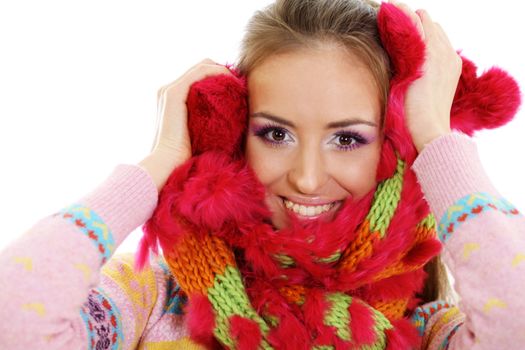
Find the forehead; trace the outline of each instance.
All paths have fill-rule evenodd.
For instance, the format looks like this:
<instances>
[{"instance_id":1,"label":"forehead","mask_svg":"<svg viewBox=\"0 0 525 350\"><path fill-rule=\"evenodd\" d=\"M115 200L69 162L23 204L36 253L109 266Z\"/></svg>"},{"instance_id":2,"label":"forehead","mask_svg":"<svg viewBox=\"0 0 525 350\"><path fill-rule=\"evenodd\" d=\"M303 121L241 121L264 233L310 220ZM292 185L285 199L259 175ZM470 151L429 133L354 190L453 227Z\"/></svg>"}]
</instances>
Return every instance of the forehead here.
<instances>
[{"instance_id":1,"label":"forehead","mask_svg":"<svg viewBox=\"0 0 525 350\"><path fill-rule=\"evenodd\" d=\"M303 49L277 55L270 56L252 70L248 76L248 82L250 109L252 113L261 111L273 113L292 119L319 118L319 116L330 119L357 117L378 123L380 116L380 103L379 92L374 82L373 75L365 65L354 55L345 50L335 47L314 49Z\"/></svg>"}]
</instances>

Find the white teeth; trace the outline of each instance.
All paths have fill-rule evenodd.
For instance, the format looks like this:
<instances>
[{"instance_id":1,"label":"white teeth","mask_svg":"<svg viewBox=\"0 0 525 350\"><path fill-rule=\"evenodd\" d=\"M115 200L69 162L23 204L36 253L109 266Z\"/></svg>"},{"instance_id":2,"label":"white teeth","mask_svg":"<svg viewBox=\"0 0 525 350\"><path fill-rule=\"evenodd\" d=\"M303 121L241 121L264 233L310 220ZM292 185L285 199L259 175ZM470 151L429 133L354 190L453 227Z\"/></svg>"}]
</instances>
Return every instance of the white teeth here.
<instances>
[{"instance_id":1,"label":"white teeth","mask_svg":"<svg viewBox=\"0 0 525 350\"><path fill-rule=\"evenodd\" d=\"M303 216L307 216L307 208L305 206L301 205L300 207L299 205L299 213Z\"/></svg>"},{"instance_id":2,"label":"white teeth","mask_svg":"<svg viewBox=\"0 0 525 350\"><path fill-rule=\"evenodd\" d=\"M295 203L285 199L284 200L285 207L300 215L305 216L315 216L327 211L331 209L334 205L334 203L327 204L315 206L306 206Z\"/></svg>"},{"instance_id":3,"label":"white teeth","mask_svg":"<svg viewBox=\"0 0 525 350\"><path fill-rule=\"evenodd\" d=\"M307 207L306 211L306 215L308 216L312 216L315 215L315 207L308 206L310 207Z\"/></svg>"}]
</instances>

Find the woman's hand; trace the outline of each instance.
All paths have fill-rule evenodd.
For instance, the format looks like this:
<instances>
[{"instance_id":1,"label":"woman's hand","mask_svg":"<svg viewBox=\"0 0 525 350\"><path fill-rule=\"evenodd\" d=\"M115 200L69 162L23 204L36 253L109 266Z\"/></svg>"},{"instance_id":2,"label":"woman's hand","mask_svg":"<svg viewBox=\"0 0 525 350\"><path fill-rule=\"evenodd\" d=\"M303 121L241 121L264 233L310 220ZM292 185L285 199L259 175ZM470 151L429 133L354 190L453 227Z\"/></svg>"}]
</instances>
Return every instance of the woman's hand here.
<instances>
[{"instance_id":1,"label":"woman's hand","mask_svg":"<svg viewBox=\"0 0 525 350\"><path fill-rule=\"evenodd\" d=\"M447 36L440 25L432 20L429 14L424 10L419 9L415 13L405 4L390 0L390 2L400 9L412 19L426 45L426 57L423 67L423 76L413 82L408 89L405 99L405 109L408 128L418 152L422 150L424 146L440 136L451 132L450 125L450 113L453 100L462 69L462 60L452 46Z\"/></svg>"},{"instance_id":2,"label":"woman's hand","mask_svg":"<svg viewBox=\"0 0 525 350\"><path fill-rule=\"evenodd\" d=\"M188 93L192 84L207 77L220 74L233 74L224 66L216 63L210 59L205 59L191 68L179 78L173 82L160 88L157 94L157 127L156 136L150 154L138 164L143 168L151 175L159 191L164 185L174 168L180 165L190 158L191 154L191 144L187 124L187 110L186 101Z\"/></svg>"}]
</instances>

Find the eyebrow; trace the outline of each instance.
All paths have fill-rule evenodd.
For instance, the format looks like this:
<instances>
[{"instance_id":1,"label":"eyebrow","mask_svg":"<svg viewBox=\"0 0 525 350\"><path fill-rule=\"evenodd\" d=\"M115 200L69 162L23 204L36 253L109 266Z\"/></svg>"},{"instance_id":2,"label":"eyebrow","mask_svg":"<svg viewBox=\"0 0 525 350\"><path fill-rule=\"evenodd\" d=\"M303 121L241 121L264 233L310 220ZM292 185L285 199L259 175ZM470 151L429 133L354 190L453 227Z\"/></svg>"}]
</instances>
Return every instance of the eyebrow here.
<instances>
[{"instance_id":1,"label":"eyebrow","mask_svg":"<svg viewBox=\"0 0 525 350\"><path fill-rule=\"evenodd\" d=\"M357 118L351 119L346 119L339 121L328 123L325 128L327 129L340 128L346 127L351 125L364 124L373 127L377 127L377 124L372 122ZM295 128L295 125L291 122L281 117L277 116L264 112L258 112L251 114L251 118L265 118L273 121L290 127Z\"/></svg>"}]
</instances>

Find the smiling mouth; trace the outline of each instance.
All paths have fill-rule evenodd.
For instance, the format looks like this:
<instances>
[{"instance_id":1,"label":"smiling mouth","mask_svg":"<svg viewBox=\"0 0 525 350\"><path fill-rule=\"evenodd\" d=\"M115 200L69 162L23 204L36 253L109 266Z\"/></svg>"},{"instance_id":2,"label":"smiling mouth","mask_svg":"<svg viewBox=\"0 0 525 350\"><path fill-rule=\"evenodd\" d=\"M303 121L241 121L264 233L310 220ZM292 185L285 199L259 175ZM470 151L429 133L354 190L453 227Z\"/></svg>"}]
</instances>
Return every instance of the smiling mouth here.
<instances>
[{"instance_id":1,"label":"smiling mouth","mask_svg":"<svg viewBox=\"0 0 525 350\"><path fill-rule=\"evenodd\" d=\"M285 207L289 210L304 217L311 218L317 217L329 211L335 206L337 202L334 202L322 205L305 205L296 203L284 198L282 198Z\"/></svg>"}]
</instances>

